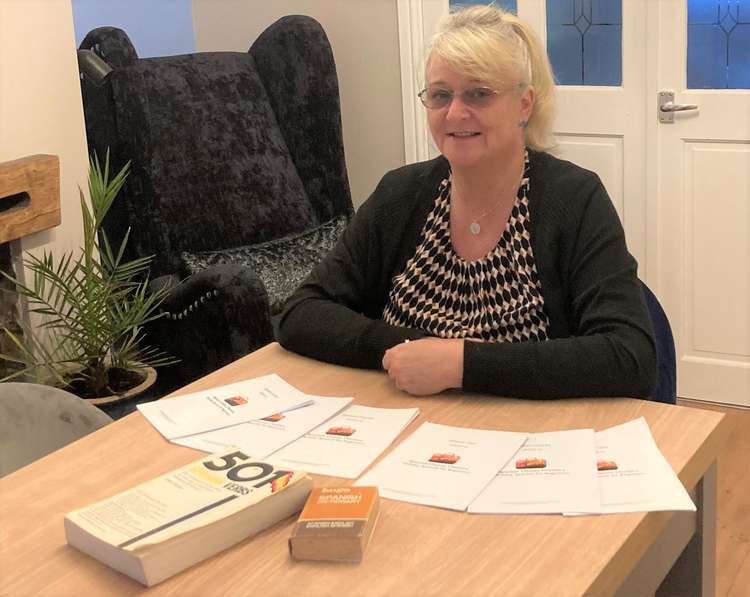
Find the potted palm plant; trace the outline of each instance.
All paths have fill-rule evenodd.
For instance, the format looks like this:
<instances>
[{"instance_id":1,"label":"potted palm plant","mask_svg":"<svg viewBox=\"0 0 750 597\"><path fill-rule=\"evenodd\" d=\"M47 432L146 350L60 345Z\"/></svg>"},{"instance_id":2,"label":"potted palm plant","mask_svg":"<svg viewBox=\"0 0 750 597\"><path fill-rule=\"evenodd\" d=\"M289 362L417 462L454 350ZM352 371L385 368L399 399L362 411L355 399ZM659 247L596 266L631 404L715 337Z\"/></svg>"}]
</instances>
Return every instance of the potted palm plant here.
<instances>
[{"instance_id":1,"label":"potted palm plant","mask_svg":"<svg viewBox=\"0 0 750 597\"><path fill-rule=\"evenodd\" d=\"M34 329L24 326L23 335L17 335L5 328L1 331L10 338L14 349L11 354L0 354L0 358L13 367L13 371L0 381L22 378L34 382L61 387L95 403L109 402L127 395L128 391L155 379L153 367L168 364L175 360L144 344L144 325L161 316L159 307L164 297L164 291L151 291L148 283L149 257L126 261L124 255L129 233L125 235L119 247L114 251L100 226L128 174L129 163L110 179L108 153L102 170L96 155L90 162L88 181L90 205L79 188L83 223L83 245L76 256L72 250L57 258L46 250L41 257L27 254L22 262L29 275L26 282L3 272L15 285L18 293L26 298L29 312L35 314L40 321Z\"/></svg>"}]
</instances>

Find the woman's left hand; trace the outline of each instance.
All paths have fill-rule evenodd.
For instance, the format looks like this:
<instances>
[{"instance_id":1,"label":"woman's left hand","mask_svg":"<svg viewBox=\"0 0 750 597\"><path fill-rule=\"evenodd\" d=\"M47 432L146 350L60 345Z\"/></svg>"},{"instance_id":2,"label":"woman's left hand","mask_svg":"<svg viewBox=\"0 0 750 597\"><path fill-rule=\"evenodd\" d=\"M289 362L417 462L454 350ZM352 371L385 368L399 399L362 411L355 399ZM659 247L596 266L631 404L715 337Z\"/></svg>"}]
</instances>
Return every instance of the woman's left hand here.
<instances>
[{"instance_id":1,"label":"woman's left hand","mask_svg":"<svg viewBox=\"0 0 750 597\"><path fill-rule=\"evenodd\" d=\"M395 346L386 351L381 364L398 388L413 395L431 395L450 388L461 388L463 380L463 367L464 339L423 338L418 340L408 341Z\"/></svg>"}]
</instances>

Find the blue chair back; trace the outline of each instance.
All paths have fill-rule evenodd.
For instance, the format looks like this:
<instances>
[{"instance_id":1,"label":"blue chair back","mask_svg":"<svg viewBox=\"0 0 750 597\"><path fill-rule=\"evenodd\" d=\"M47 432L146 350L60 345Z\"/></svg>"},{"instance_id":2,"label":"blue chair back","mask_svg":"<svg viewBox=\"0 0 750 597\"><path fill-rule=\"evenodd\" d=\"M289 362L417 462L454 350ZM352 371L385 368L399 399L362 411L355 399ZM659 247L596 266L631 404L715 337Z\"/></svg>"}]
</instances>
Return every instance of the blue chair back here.
<instances>
[{"instance_id":1,"label":"blue chair back","mask_svg":"<svg viewBox=\"0 0 750 597\"><path fill-rule=\"evenodd\" d=\"M645 284L641 282L642 290L652 323L656 344L657 366L657 382L655 390L649 400L665 403L676 404L676 363L675 344L670 325L666 315L657 298Z\"/></svg>"}]
</instances>

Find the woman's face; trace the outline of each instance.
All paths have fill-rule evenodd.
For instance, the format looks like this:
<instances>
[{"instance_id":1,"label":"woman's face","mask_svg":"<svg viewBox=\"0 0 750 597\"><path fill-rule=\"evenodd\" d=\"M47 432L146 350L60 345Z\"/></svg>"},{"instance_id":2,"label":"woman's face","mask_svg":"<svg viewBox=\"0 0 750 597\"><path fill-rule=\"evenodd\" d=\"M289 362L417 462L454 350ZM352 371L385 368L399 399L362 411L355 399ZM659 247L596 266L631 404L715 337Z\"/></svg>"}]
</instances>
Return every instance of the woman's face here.
<instances>
[{"instance_id":1,"label":"woman's face","mask_svg":"<svg viewBox=\"0 0 750 597\"><path fill-rule=\"evenodd\" d=\"M450 163L453 170L480 166L497 167L497 161L522 150L524 146L524 132L519 123L529 119L533 106L533 91L528 87L520 93L513 86L513 82L509 82L507 87L500 89L493 85L474 79L454 70L439 59L432 59L429 66L427 81L428 93L443 90L453 95L453 99L445 108L427 109L429 127L437 147ZM472 106L464 102L462 93L479 87L495 89L500 93L494 94L484 106Z\"/></svg>"}]
</instances>

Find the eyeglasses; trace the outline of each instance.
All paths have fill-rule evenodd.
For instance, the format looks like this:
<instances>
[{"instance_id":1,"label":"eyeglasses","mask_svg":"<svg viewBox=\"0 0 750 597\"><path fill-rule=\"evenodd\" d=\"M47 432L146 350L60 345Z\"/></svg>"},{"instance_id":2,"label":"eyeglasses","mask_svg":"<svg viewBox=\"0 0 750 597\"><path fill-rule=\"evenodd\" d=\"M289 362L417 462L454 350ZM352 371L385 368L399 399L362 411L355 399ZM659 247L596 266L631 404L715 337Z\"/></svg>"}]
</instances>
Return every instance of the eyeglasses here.
<instances>
[{"instance_id":1,"label":"eyeglasses","mask_svg":"<svg viewBox=\"0 0 750 597\"><path fill-rule=\"evenodd\" d=\"M483 108L490 104L501 91L485 87L474 87L463 91L458 95L461 99L462 103L472 108ZM441 109L448 106L453 100L455 93L449 90L435 87L437 88L426 88L421 91L418 96L425 107L429 109Z\"/></svg>"}]
</instances>

